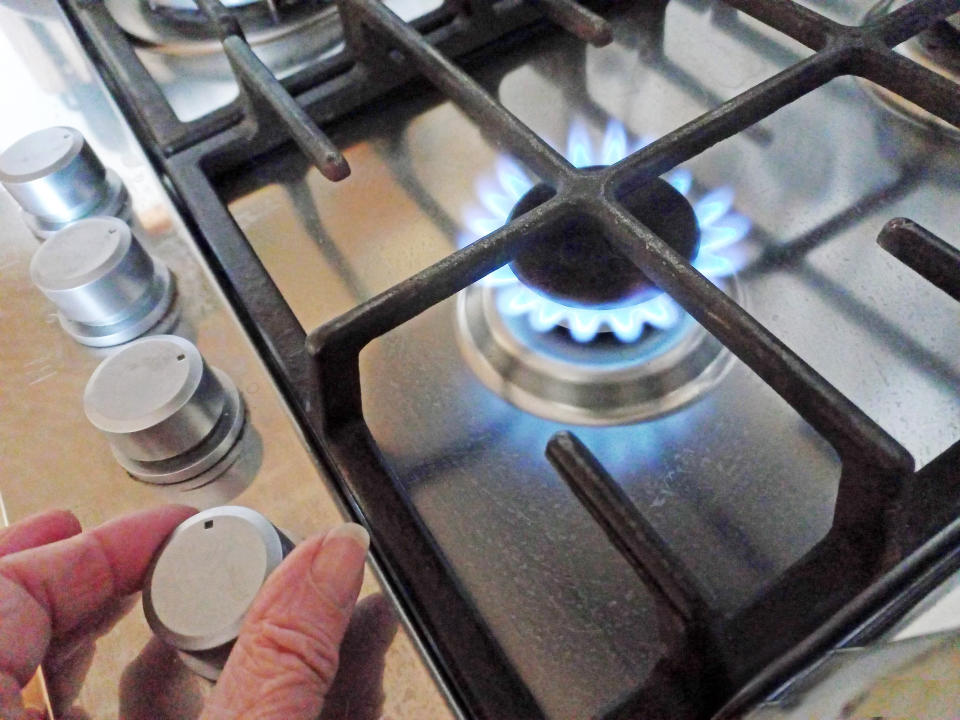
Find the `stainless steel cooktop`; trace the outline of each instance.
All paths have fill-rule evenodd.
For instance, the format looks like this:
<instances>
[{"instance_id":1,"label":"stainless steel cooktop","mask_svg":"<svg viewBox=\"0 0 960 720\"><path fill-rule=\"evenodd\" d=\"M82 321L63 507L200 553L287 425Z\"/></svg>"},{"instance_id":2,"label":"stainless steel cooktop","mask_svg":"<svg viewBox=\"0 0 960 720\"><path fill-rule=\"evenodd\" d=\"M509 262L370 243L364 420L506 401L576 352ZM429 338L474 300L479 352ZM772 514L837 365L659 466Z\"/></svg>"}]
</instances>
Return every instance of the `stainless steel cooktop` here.
<instances>
[{"instance_id":1,"label":"stainless steel cooktop","mask_svg":"<svg viewBox=\"0 0 960 720\"><path fill-rule=\"evenodd\" d=\"M830 526L840 467L831 449L777 396L736 360L713 386L676 411L626 426L586 427L539 417L509 401L512 372L479 379L457 299L450 299L370 345L361 356L364 414L378 443L522 676L551 717L586 717L634 686L661 652L643 587L558 478L541 453L554 431L574 427L704 586L711 602L731 614L817 542ZM895 117L857 80L839 78L686 164L692 202L732 195L730 211L750 221L749 231L723 254L735 267L736 299L905 446L922 466L956 440L960 426L960 337L957 305L878 249L875 236L886 221L902 213L948 238L956 239L960 151L955 142ZM505 157L450 103L428 106L414 97L393 105L388 117L366 114L331 131L353 168L352 178L328 184L295 153L278 153L218 182L234 216L306 330L319 325L447 255L486 222L506 219L490 196L511 197L499 170ZM480 82L531 128L566 153L586 152L601 165L610 121L622 123L627 144L662 135L802 58L808 51L778 33L714 3L674 0L659 25L655 7L614 7L615 43L599 50L562 35L536 38L476 71ZM848 23L862 19L870 3L805 3ZM577 351L584 367L601 361L589 348ZM579 150L567 144L572 126L580 128ZM550 418L549 401L532 407Z\"/></svg>"},{"instance_id":2,"label":"stainless steel cooktop","mask_svg":"<svg viewBox=\"0 0 960 720\"><path fill-rule=\"evenodd\" d=\"M465 590L547 717L590 717L640 684L665 652L653 597L542 455L555 432L572 429L591 449L699 584L707 604L729 618L751 604L828 533L834 518L841 463L831 447L775 392L671 301L647 294L631 303L588 307L557 303L566 286L546 297L517 281L538 276L537 258L495 273L368 345L360 356L364 416L377 444ZM690 261L880 425L923 466L957 441L960 430L960 336L957 304L877 247L877 234L888 220L902 214L956 244L960 149L955 137L863 81L841 77L664 175L656 200L699 226ZM475 119L416 84L324 128L350 161L352 176L330 184L292 146L272 151L210 180L305 331L326 323L502 225L539 191L538 178L485 136ZM719 1L675 0L607 8L615 42L599 49L563 33L530 33L507 49L466 60L472 74L516 116L580 168L610 164L807 57L812 51ZM2 147L41 125L76 125L131 189L134 227L146 248L173 271L184 303L182 333L235 381L249 410L248 448L230 478L189 496L201 506L234 498L263 512L284 531L307 532L337 509L319 484L300 480L317 475L270 382L144 158L52 2L27 11L0 7L1 53L22 70L0 80L0 96L34 98L33 111L0 126ZM11 485L1 487L15 516L52 504L66 504L91 521L167 496L132 482L112 461L103 438L66 408L103 355L73 346L50 319L51 307L29 287L25 267L37 241L14 229L0 277L17 306L0 321L27 342L10 357L2 437L18 457ZM229 102L236 90L228 63L209 39L151 38L139 33L136 51L181 120L196 118ZM342 47L340 20L332 5L299 24L273 2L246 9L268 29L250 43L281 77ZM447 712L402 635L388 663L388 689L411 683L412 696L388 692L388 713L435 718ZM901 1L809 1L802 4L850 25L901 6ZM100 659L88 704L109 715L116 707L117 662ZM114 642L128 660L146 635L139 615ZM606 297L618 280L615 258L589 291ZM196 707L197 679L187 679L171 705ZM59 427L67 440L54 454L40 428ZM416 2L390 5L406 18L431 8ZM275 41L309 27L310 44ZM168 18L191 12L179 3L161 3ZM182 191L183 182L175 156L166 167ZM572 218L569 233L590 233L589 224ZM223 264L215 236L200 241ZM40 468L54 468L40 486L30 481ZM152 148L160 165L177 150Z\"/></svg>"}]
</instances>

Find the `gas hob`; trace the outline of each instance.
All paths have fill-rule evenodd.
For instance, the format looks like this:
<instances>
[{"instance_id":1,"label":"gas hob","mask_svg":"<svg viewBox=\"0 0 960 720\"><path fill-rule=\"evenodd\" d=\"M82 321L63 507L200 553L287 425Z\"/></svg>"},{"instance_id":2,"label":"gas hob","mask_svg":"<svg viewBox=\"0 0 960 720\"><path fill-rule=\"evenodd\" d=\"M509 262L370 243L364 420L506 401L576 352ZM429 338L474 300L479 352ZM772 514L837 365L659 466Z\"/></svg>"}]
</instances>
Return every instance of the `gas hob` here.
<instances>
[{"instance_id":1,"label":"gas hob","mask_svg":"<svg viewBox=\"0 0 960 720\"><path fill-rule=\"evenodd\" d=\"M906 602L911 581L949 556L954 530L960 334L956 332L957 92L953 16L960 2L660 2L586 7L568 3L479 2L395 8L409 24L371 0L317 7L333 39L306 59L274 68L282 84L262 72L258 33L207 1L187 19L224 50L197 63L150 37L130 40L109 6L67 0L65 9L155 165L167 180L202 253L347 508L370 528L380 568L456 708L467 717L702 717L742 713L843 639L877 637L884 623L867 623L881 608Z\"/></svg>"}]
</instances>

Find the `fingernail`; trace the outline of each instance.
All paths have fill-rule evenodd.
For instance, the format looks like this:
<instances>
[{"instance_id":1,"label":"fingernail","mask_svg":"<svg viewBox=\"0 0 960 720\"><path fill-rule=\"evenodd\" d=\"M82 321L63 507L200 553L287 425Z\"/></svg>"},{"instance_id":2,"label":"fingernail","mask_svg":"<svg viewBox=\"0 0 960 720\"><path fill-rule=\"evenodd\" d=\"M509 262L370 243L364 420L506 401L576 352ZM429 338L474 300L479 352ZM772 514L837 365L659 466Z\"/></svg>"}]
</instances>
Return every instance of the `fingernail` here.
<instances>
[{"instance_id":1,"label":"fingernail","mask_svg":"<svg viewBox=\"0 0 960 720\"><path fill-rule=\"evenodd\" d=\"M339 607L349 613L360 589L364 572L364 561L369 542L369 535L363 527L350 523L336 527L329 531L324 538L323 542L313 559L311 573L317 587ZM338 541L342 537L346 542Z\"/></svg>"},{"instance_id":2,"label":"fingernail","mask_svg":"<svg viewBox=\"0 0 960 720\"><path fill-rule=\"evenodd\" d=\"M336 527L329 531L326 537L327 540L343 537L348 538L352 540L365 551L369 549L370 538L368 533L365 528L358 524L352 523L347 523Z\"/></svg>"}]
</instances>

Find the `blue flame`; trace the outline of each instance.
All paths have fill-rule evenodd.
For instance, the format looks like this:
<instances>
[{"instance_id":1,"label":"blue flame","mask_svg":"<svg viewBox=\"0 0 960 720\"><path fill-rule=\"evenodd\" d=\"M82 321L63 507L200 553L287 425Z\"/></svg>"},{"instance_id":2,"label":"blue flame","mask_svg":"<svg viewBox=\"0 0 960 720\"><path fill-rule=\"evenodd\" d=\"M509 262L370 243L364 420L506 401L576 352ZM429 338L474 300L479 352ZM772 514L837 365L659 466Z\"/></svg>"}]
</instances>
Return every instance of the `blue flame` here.
<instances>
[{"instance_id":1,"label":"blue flame","mask_svg":"<svg viewBox=\"0 0 960 720\"><path fill-rule=\"evenodd\" d=\"M525 316L530 326L538 332L547 332L562 324L576 341L587 343L601 332L611 332L624 343L633 343L641 337L646 327L668 329L676 325L683 316L683 311L668 295L662 294L635 305L608 309L575 308L562 304L523 284L507 265L485 277L481 282L500 287L497 299L499 310L510 317ZM733 210L733 190L721 187L696 200L693 205L701 233L699 251L692 263L697 270L713 281L732 274L739 269L736 261L722 253L724 249L741 241L750 231L750 221ZM509 156L499 156L493 175L480 178L475 186L481 207L466 208L464 217L466 229L459 238L459 246L463 247L504 225L513 207L536 184L523 168ZM642 137L631 142L623 125L611 119L597 153L585 124L574 121L568 134L566 156L575 167L584 167L612 164L652 142L652 138ZM687 198L693 185L692 173L679 167L663 178Z\"/></svg>"}]
</instances>

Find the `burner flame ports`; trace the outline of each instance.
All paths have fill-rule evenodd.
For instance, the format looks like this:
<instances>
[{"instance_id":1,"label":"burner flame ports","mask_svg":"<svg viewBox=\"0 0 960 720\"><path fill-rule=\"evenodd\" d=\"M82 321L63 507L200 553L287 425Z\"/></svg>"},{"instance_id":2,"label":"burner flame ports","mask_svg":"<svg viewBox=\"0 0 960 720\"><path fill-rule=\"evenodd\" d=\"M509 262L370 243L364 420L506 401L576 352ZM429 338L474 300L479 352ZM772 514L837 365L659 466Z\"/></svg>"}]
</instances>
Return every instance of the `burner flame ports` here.
<instances>
[{"instance_id":1,"label":"burner flame ports","mask_svg":"<svg viewBox=\"0 0 960 720\"><path fill-rule=\"evenodd\" d=\"M601 272L596 282L579 280L574 276L583 269L574 262L562 270L559 278L540 280L541 264L550 264L552 259L527 258L523 252L517 261L486 276L481 282L498 288L497 306L508 317L525 317L529 327L543 334L561 326L575 342L590 343L601 334L611 334L623 343L636 343L648 328L662 330L675 326L685 314L669 296L659 292L639 270L615 255L615 270L605 278ZM738 269L738 261L727 251L749 234L750 221L733 211L733 190L724 187L709 192L691 204L695 228L682 218L693 188L693 174L679 167L660 180L652 193L649 185L642 189L654 199L664 197L660 209L642 207L652 199L643 195L626 203L635 205L634 213L659 234L692 261L694 267L713 281L730 275ZM494 173L477 179L478 206L466 208L465 219L468 230L458 239L461 248L499 228L515 215L542 200L532 194L539 185L511 157L498 157ZM615 163L653 141L650 137L631 141L622 123L611 121L596 152L586 125L575 121L570 128L565 155L575 166L586 168ZM674 213L687 226L665 227L655 219L660 212ZM613 254L598 236L595 250ZM612 292L613 277L618 276L619 290ZM568 236L553 241L562 245ZM668 184L674 193L663 188Z\"/></svg>"}]
</instances>

